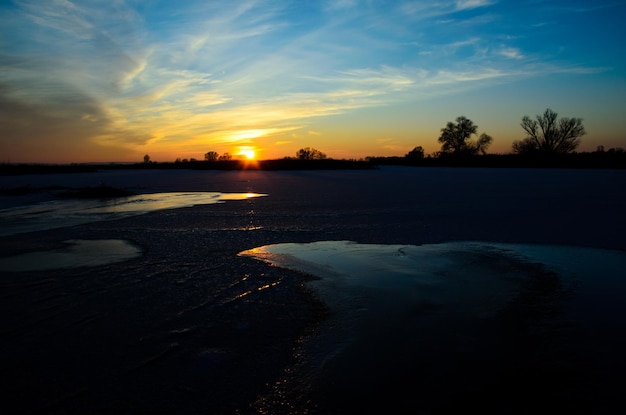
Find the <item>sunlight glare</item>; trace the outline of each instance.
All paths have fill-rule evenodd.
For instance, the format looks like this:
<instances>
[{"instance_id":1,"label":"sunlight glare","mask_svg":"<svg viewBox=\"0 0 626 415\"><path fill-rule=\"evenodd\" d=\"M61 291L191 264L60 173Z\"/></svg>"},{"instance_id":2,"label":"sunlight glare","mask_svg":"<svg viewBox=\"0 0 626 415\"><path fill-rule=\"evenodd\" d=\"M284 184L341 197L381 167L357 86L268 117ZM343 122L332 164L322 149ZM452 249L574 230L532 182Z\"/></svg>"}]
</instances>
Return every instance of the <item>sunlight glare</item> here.
<instances>
[{"instance_id":1,"label":"sunlight glare","mask_svg":"<svg viewBox=\"0 0 626 415\"><path fill-rule=\"evenodd\" d=\"M248 160L254 160L256 156L256 153L253 147L241 147L239 152L237 154L244 157Z\"/></svg>"}]
</instances>

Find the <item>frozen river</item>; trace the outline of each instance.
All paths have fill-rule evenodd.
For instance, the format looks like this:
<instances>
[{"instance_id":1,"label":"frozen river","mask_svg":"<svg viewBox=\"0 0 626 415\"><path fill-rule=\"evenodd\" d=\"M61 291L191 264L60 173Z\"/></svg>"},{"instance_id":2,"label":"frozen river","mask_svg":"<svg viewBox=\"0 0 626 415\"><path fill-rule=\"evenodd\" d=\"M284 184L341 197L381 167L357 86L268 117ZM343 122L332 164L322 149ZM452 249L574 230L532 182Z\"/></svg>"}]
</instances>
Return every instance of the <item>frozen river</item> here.
<instances>
[{"instance_id":1,"label":"frozen river","mask_svg":"<svg viewBox=\"0 0 626 415\"><path fill-rule=\"evenodd\" d=\"M385 168L371 171L262 172L256 171L104 171L90 174L0 177L0 188L30 187L38 192L0 198L2 293L1 311L5 405L20 414L41 410L51 413L168 411L174 413L457 413L471 410L484 413L535 413L545 408L553 412L609 413L609 405L624 405L619 381L626 365L621 353L626 344L623 271L626 265L625 172L616 170ZM101 185L124 188L138 194L136 202L60 201L47 188ZM54 268L33 266L53 257Z\"/></svg>"}]
</instances>

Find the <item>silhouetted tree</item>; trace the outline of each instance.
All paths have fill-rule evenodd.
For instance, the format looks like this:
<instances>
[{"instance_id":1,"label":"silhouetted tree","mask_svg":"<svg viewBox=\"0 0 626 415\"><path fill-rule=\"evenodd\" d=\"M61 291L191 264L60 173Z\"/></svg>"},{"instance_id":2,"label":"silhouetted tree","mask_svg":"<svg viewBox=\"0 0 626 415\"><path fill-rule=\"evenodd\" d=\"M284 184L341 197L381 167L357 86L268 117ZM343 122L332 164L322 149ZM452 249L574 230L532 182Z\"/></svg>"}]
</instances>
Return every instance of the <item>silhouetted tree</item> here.
<instances>
[{"instance_id":1,"label":"silhouetted tree","mask_svg":"<svg viewBox=\"0 0 626 415\"><path fill-rule=\"evenodd\" d=\"M531 154L535 153L548 154L566 154L574 151L580 143L580 137L586 133L583 126L581 118L562 118L557 120L558 116L555 112L550 109L546 109L543 115L537 115L536 120L532 120L528 115L522 118L521 126L527 134L527 137L520 141L514 141L512 145L513 152L520 154Z\"/></svg>"},{"instance_id":2,"label":"silhouetted tree","mask_svg":"<svg viewBox=\"0 0 626 415\"><path fill-rule=\"evenodd\" d=\"M317 160L326 159L326 155L320 151L316 149L308 147L301 149L296 152L296 158L302 160Z\"/></svg>"},{"instance_id":3,"label":"silhouetted tree","mask_svg":"<svg viewBox=\"0 0 626 415\"><path fill-rule=\"evenodd\" d=\"M452 122L448 122L445 128L441 129L441 135L438 140L442 144L441 151L443 154L466 155L475 155L479 153L485 154L487 149L493 140L490 136L484 133L480 135L477 141L472 141L471 136L476 134L478 127L469 119L463 116L456 118L456 123Z\"/></svg>"},{"instance_id":4,"label":"silhouetted tree","mask_svg":"<svg viewBox=\"0 0 626 415\"><path fill-rule=\"evenodd\" d=\"M229 153L227 152L219 156L218 160L221 161L225 161L230 160L232 159L232 155Z\"/></svg>"},{"instance_id":5,"label":"silhouetted tree","mask_svg":"<svg viewBox=\"0 0 626 415\"><path fill-rule=\"evenodd\" d=\"M422 160L424 157L424 150L422 146L417 146L412 150L408 152L405 156L406 159L414 161L415 160Z\"/></svg>"},{"instance_id":6,"label":"silhouetted tree","mask_svg":"<svg viewBox=\"0 0 626 415\"><path fill-rule=\"evenodd\" d=\"M147 153L145 156L144 154L143 161L145 163L150 163L150 157Z\"/></svg>"},{"instance_id":7,"label":"silhouetted tree","mask_svg":"<svg viewBox=\"0 0 626 415\"><path fill-rule=\"evenodd\" d=\"M205 160L211 162L217 161L218 159L218 153L214 151L208 151L204 156Z\"/></svg>"}]
</instances>

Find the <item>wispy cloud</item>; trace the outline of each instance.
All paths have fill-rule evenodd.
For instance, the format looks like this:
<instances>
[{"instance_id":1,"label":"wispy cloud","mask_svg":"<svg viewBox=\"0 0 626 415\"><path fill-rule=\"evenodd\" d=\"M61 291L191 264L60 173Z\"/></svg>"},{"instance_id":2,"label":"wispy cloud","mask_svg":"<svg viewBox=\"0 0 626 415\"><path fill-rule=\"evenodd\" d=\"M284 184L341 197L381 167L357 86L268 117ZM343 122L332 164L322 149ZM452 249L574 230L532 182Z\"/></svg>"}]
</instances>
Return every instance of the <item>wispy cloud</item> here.
<instances>
[{"instance_id":1,"label":"wispy cloud","mask_svg":"<svg viewBox=\"0 0 626 415\"><path fill-rule=\"evenodd\" d=\"M494 0L467 0L445 1L435 1L414 0L401 3L398 9L402 15L425 19L436 18L438 22L454 21L452 20L444 20L442 16L456 13L462 11L476 9L491 6L497 2Z\"/></svg>"},{"instance_id":2,"label":"wispy cloud","mask_svg":"<svg viewBox=\"0 0 626 415\"><path fill-rule=\"evenodd\" d=\"M351 8L355 7L358 3L358 1L356 0L330 0L326 2L326 9L331 11L334 10L342 9Z\"/></svg>"},{"instance_id":3,"label":"wispy cloud","mask_svg":"<svg viewBox=\"0 0 626 415\"><path fill-rule=\"evenodd\" d=\"M379 69L353 69L340 72L342 76L341 81L368 86L367 90L371 93L382 93L394 90L405 88L413 83L412 79L402 69L384 66Z\"/></svg>"},{"instance_id":4,"label":"wispy cloud","mask_svg":"<svg viewBox=\"0 0 626 415\"><path fill-rule=\"evenodd\" d=\"M89 20L88 16L89 14L68 0L59 0L47 2L41 2L34 0L18 0L17 4L21 6L25 11L28 18L33 22L38 25L46 27L59 31L68 33L79 38L88 39L93 37L94 26Z\"/></svg>"},{"instance_id":5,"label":"wispy cloud","mask_svg":"<svg viewBox=\"0 0 626 415\"><path fill-rule=\"evenodd\" d=\"M159 146L184 146L188 148L242 142L250 144L271 136L272 142L289 142L288 136L301 132L300 138L314 136L318 120L367 108L379 108L511 80L564 72L583 75L598 72L597 65L577 63L576 57L555 62L549 53L533 50L527 32L516 32L508 20L502 22L492 0L402 1L392 5L371 1L293 2L235 1L226 6L219 2L164 2L165 9L137 6L141 0L111 2L56 0L49 2L18 0L10 15L0 16L0 24L8 25L7 39L0 43L0 85L4 85L2 106L6 109L0 136L35 143L30 137L73 137L84 148L125 149L126 153ZM69 145L71 138L58 138L59 142ZM484 21L497 23L495 30Z\"/></svg>"},{"instance_id":6,"label":"wispy cloud","mask_svg":"<svg viewBox=\"0 0 626 415\"><path fill-rule=\"evenodd\" d=\"M490 0L458 0L455 2L456 10L466 10L484 7L492 5L497 2Z\"/></svg>"},{"instance_id":7,"label":"wispy cloud","mask_svg":"<svg viewBox=\"0 0 626 415\"><path fill-rule=\"evenodd\" d=\"M524 57L520 50L516 48L509 47L505 47L501 49L500 49L498 53L503 56L507 58L514 59L523 59Z\"/></svg>"}]
</instances>

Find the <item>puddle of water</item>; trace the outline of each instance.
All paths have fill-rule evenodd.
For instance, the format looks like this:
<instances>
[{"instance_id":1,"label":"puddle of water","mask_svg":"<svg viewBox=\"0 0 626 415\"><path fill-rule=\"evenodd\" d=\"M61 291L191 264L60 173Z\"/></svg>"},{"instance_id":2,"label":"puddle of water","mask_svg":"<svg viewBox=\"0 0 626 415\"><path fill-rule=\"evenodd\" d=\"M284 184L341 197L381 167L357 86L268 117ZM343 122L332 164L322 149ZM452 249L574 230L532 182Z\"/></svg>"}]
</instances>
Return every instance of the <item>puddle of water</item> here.
<instances>
[{"instance_id":1,"label":"puddle of water","mask_svg":"<svg viewBox=\"0 0 626 415\"><path fill-rule=\"evenodd\" d=\"M0 236L72 226L99 221L116 219L138 215L157 210L170 209L206 204L222 203L226 201L243 200L267 195L255 193L189 192L185 193L158 193L137 195L112 199L86 200L57 200L0 210Z\"/></svg>"},{"instance_id":2,"label":"puddle of water","mask_svg":"<svg viewBox=\"0 0 626 415\"><path fill-rule=\"evenodd\" d=\"M246 251L239 254L262 260L277 266L305 272L322 278L311 283L325 295L327 300L341 308L343 303L341 291L354 289L371 292L376 297L390 295L394 298L388 307L398 307L410 293L417 293L427 301L443 301L452 302L479 294L471 287L479 285L482 293L486 289L498 291L508 288L514 288L527 278L528 264L539 264L545 272L555 272L573 284L583 284L586 290L593 290L597 284L608 284L615 289L622 290L626 289L626 279L621 278L621 273L626 266L626 252L590 248L470 242L463 242L423 245L394 245L360 244L349 241L322 241L312 243L287 243L263 246ZM452 296L450 290L452 286L464 287ZM446 292L441 299L434 293L442 290ZM407 303L413 303L416 298L410 298Z\"/></svg>"},{"instance_id":3,"label":"puddle of water","mask_svg":"<svg viewBox=\"0 0 626 415\"><path fill-rule=\"evenodd\" d=\"M69 240L64 242L67 246L61 249L44 251L31 252L10 257L0 258L0 271L9 271L14 272L48 270L64 268L90 267L104 265L123 261L137 257L142 254L141 249L127 241L113 239L111 240Z\"/></svg>"},{"instance_id":4,"label":"puddle of water","mask_svg":"<svg viewBox=\"0 0 626 415\"><path fill-rule=\"evenodd\" d=\"M324 241L304 244L290 243L264 246L239 253L277 266L300 271L321 277L309 283L331 310L330 316L321 326L317 335L304 345L307 362L294 371L284 384L301 384L305 378L311 388L332 407L350 409L356 401L365 408L384 402L389 405L414 399L425 413L447 404L452 396L461 396L467 392L469 381L474 391L489 390L495 378L507 390L519 389L520 396L536 393L532 385L549 382L566 384L572 380L559 372L563 366L577 372L590 370L593 388L577 384L572 396L598 396L618 378L624 367L621 351L626 339L623 334L626 327L626 284L622 275L626 265L626 252L590 248L463 242L415 246L362 244L346 241ZM503 372L505 367L525 367L524 375ZM561 403L574 406L568 398Z\"/></svg>"},{"instance_id":5,"label":"puddle of water","mask_svg":"<svg viewBox=\"0 0 626 415\"><path fill-rule=\"evenodd\" d=\"M500 290L509 285L514 284L516 280L494 279L484 269L488 264L478 264L476 257L482 247L467 244L456 246L448 244L418 246L398 245L359 244L349 241L323 241L307 244L288 243L265 246L242 252L241 256L249 256L266 261L276 266L297 270L317 276L322 279L312 283L330 305L343 309L348 303L345 298L362 297L368 292L368 301L376 301L378 307L398 309L422 302L459 301L473 293L472 287L481 284L483 292L485 283L492 285L492 290ZM466 266L474 261L474 270ZM450 290L456 286L454 295ZM485 251L482 255L488 255L490 251ZM355 291L359 292L358 296L353 295Z\"/></svg>"}]
</instances>

